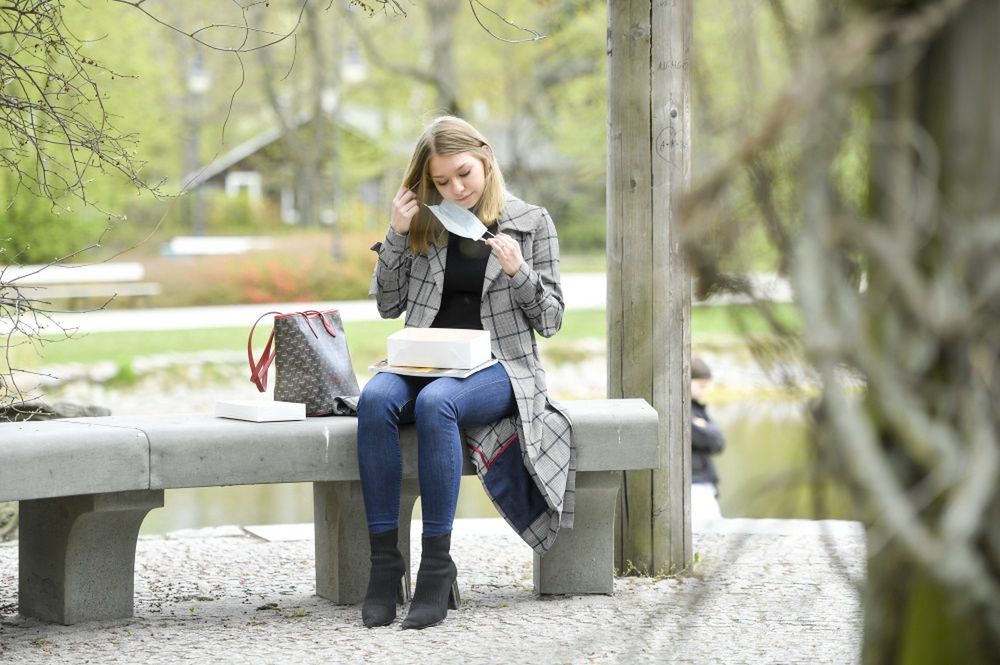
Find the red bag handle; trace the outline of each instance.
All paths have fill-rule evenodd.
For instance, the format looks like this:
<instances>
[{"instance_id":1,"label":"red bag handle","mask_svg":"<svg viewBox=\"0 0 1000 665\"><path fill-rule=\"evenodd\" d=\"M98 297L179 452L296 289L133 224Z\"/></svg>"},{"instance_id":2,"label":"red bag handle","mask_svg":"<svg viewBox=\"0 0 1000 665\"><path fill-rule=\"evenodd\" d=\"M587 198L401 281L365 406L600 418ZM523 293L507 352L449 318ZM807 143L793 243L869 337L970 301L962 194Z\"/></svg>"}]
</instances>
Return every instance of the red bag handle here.
<instances>
[{"instance_id":1,"label":"red bag handle","mask_svg":"<svg viewBox=\"0 0 1000 665\"><path fill-rule=\"evenodd\" d=\"M315 316L319 318L327 332L333 337L337 336L336 330L333 327L328 320L323 317L323 313L336 312L339 310L330 310L322 313L316 310L307 310L300 313L306 318L306 322L309 323L309 316ZM312 326L310 322L310 328L312 331Z\"/></svg>"},{"instance_id":2,"label":"red bag handle","mask_svg":"<svg viewBox=\"0 0 1000 665\"><path fill-rule=\"evenodd\" d=\"M273 326L268 340L259 361L255 361L252 350L253 346L253 335L257 324L265 317L272 314L279 315L282 313L275 311L262 314L254 323L249 334L247 347L250 370L250 379L256 386L260 392L265 392L267 388L267 377L269 369L274 360L275 355L273 350L274 330Z\"/></svg>"},{"instance_id":3,"label":"red bag handle","mask_svg":"<svg viewBox=\"0 0 1000 665\"><path fill-rule=\"evenodd\" d=\"M275 350L273 344L275 331L273 327L260 359L256 362L253 356L253 335L257 324L265 317L272 314L276 315L276 318L286 316L302 315L314 336L318 336L309 319L311 315L319 318L325 329L331 336L336 337L337 333L329 321L324 318L321 312L313 309L289 314L285 314L275 311L265 313L258 318L253 325L248 337L248 359L251 373L250 379L256 386L260 392L265 392L267 388L267 378L269 369L275 358ZM334 312L338 310L329 310Z\"/></svg>"}]
</instances>

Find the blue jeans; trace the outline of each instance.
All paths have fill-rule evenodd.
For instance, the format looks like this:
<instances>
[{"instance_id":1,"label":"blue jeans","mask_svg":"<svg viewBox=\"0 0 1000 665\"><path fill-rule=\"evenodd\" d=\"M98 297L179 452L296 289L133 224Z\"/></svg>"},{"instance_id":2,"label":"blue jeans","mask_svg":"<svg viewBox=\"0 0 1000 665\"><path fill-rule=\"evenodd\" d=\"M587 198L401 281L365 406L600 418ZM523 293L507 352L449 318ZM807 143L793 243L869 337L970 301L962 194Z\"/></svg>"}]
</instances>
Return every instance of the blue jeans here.
<instances>
[{"instance_id":1,"label":"blue jeans","mask_svg":"<svg viewBox=\"0 0 1000 665\"><path fill-rule=\"evenodd\" d=\"M410 377L386 373L377 373L364 387L358 404L358 460L368 527L371 532L379 533L398 528L402 471L399 425L416 423L418 446L418 468L424 536L440 535L451 531L456 509L464 457L460 428L487 424L514 413L516 405L510 380L504 368L498 363L463 379Z\"/></svg>"}]
</instances>

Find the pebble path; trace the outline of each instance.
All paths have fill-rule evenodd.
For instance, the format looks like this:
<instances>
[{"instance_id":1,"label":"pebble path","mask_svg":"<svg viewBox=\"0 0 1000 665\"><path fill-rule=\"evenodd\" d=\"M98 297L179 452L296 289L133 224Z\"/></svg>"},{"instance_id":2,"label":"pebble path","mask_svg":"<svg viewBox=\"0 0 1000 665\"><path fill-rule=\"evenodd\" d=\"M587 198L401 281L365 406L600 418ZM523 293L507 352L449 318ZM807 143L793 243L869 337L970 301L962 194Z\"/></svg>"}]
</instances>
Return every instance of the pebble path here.
<instances>
[{"instance_id":1,"label":"pebble path","mask_svg":"<svg viewBox=\"0 0 1000 665\"><path fill-rule=\"evenodd\" d=\"M842 665L859 662L862 615L857 583L864 574L864 541L860 525L849 522L803 522L788 520L724 520L693 537L698 562L690 574L664 578L632 577L616 578L614 595L536 597L532 591L531 550L499 519L458 520L453 545L464 605L439 626L422 631L401 631L398 626L368 630L361 625L358 606L337 606L314 595L314 558L311 526L276 529L277 537L261 537L239 527L223 527L140 538L136 559L134 618L59 627L17 615L17 542L0 544L0 662L59 663L460 663L798 663ZM414 542L419 549L419 522L414 523Z\"/></svg>"}]
</instances>

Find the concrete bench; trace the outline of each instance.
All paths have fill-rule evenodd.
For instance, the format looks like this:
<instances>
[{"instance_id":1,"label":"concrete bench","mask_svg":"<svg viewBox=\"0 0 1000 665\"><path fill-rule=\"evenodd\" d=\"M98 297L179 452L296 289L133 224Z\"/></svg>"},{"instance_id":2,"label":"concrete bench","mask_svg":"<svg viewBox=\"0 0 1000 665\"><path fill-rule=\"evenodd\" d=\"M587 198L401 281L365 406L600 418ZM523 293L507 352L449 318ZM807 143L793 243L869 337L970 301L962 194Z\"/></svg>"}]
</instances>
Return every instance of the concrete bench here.
<instances>
[{"instance_id":1,"label":"concrete bench","mask_svg":"<svg viewBox=\"0 0 1000 665\"><path fill-rule=\"evenodd\" d=\"M40 265L2 266L1 282L17 287L23 297L42 301L69 300L71 308L78 300L118 298L146 298L161 294L161 287L158 283L141 281L145 275L143 264L136 262L109 262L83 265Z\"/></svg>"},{"instance_id":2,"label":"concrete bench","mask_svg":"<svg viewBox=\"0 0 1000 665\"><path fill-rule=\"evenodd\" d=\"M65 624L132 616L135 551L139 528L149 510L163 506L164 489L265 483L314 482L316 594L341 605L361 602L368 578L368 542L356 455L356 418L314 418L303 421L261 424L197 415L88 418L0 424L0 501L20 501L19 600L22 615ZM611 593L613 589L614 521L621 471L658 467L658 416L643 399L563 402L574 422L578 461L575 528L561 531L551 551L534 559L534 587L541 594ZM415 432L411 426L403 432L404 476L401 506L400 549L409 562L409 520L417 494ZM469 462L463 472L475 473Z\"/></svg>"}]
</instances>

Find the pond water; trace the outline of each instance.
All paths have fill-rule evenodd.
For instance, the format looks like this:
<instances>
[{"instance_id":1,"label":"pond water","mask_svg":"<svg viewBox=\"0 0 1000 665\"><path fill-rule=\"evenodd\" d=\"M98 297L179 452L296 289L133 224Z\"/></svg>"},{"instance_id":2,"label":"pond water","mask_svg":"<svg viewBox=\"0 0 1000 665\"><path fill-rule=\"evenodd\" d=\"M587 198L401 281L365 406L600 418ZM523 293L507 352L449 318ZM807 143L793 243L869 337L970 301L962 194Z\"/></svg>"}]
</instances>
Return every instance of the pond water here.
<instances>
[{"instance_id":1,"label":"pond water","mask_svg":"<svg viewBox=\"0 0 1000 665\"><path fill-rule=\"evenodd\" d=\"M844 490L829 480L817 480L822 476L809 435L808 402L801 400L769 401L742 401L710 409L710 413L726 437L726 449L715 461L720 478L720 504L725 517L824 519L852 519L849 503Z\"/></svg>"},{"instance_id":2,"label":"pond water","mask_svg":"<svg viewBox=\"0 0 1000 665\"><path fill-rule=\"evenodd\" d=\"M236 525L249 526L253 525L313 522L313 499L311 483L278 484L166 490L164 508L151 511L143 523L141 534L157 534L182 529L209 526ZM497 513L476 477L465 477L462 481L457 517L498 517ZM418 498L413 517L419 519L420 507Z\"/></svg>"}]
</instances>

